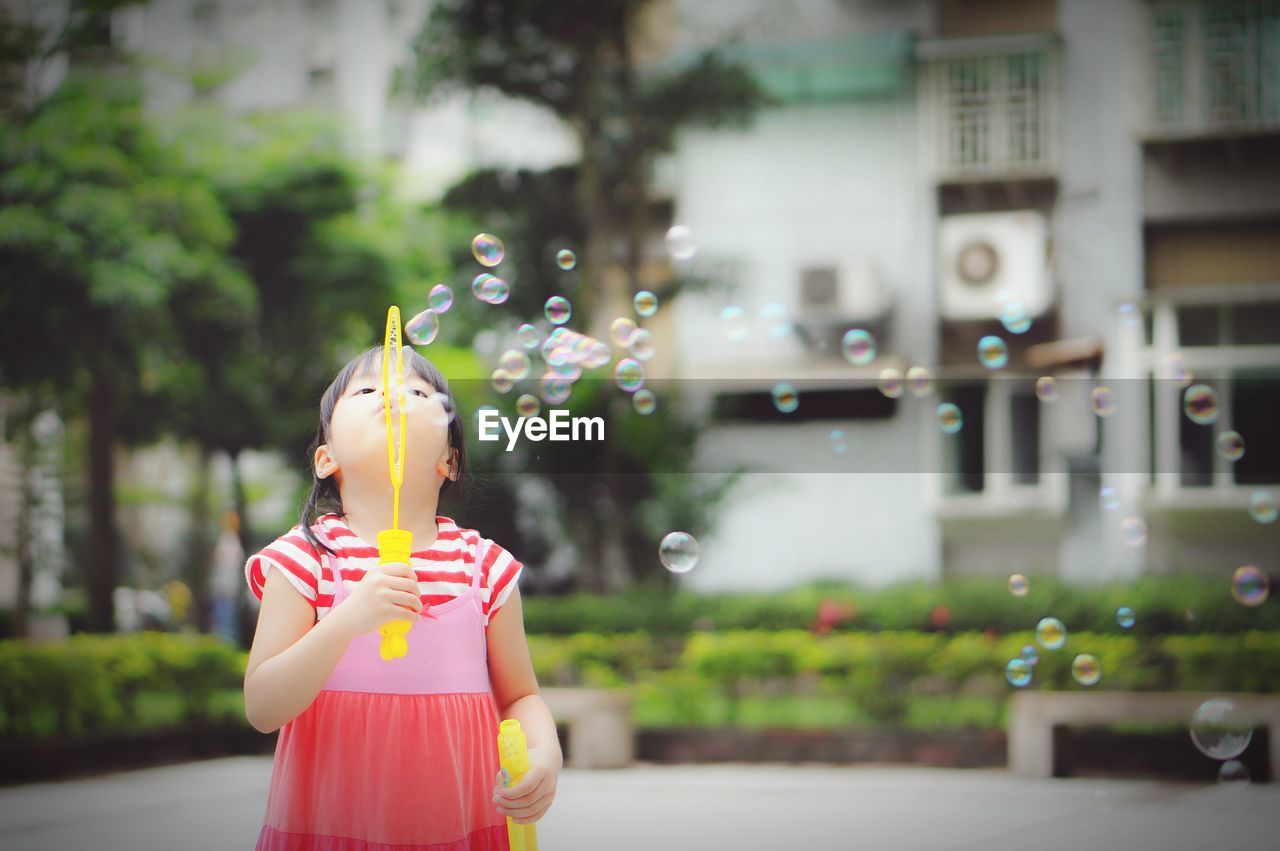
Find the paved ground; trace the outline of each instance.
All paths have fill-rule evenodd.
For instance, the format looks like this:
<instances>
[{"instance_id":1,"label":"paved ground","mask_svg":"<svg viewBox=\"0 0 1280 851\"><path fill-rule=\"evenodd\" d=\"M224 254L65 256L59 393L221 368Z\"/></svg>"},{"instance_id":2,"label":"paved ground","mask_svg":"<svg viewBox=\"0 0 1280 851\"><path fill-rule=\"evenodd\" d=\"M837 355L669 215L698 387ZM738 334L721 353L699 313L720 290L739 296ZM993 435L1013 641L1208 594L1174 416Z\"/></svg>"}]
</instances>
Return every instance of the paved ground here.
<instances>
[{"instance_id":1,"label":"paved ground","mask_svg":"<svg viewBox=\"0 0 1280 851\"><path fill-rule=\"evenodd\" d=\"M1241 789L1100 779L1022 780L994 770L946 770L891 766L834 767L758 765L674 766L643 765L623 771L564 771L555 805L538 827L541 851L628 851L632 849L756 851L815 849L1012 849L1280 849L1280 786L1258 785ZM261 821L271 763L267 757L236 757L119 773L99 777L0 789L0 849L7 851L216 851L252 848Z\"/></svg>"}]
</instances>

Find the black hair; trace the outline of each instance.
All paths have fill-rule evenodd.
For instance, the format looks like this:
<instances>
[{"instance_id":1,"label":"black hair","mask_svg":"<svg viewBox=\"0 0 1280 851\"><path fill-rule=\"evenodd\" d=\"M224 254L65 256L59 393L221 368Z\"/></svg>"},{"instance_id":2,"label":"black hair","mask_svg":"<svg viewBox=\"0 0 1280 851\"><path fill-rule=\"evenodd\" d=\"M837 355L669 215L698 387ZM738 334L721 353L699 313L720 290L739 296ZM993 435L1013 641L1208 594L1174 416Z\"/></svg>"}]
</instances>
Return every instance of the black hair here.
<instances>
[{"instance_id":1,"label":"black hair","mask_svg":"<svg viewBox=\"0 0 1280 851\"><path fill-rule=\"evenodd\" d=\"M344 515L340 494L333 476L322 478L316 474L314 463L315 453L319 446L329 442L329 430L334 410L338 401L346 391L351 380L362 373L379 369L383 347L379 345L365 350L350 361L339 371L322 396L320 404L320 421L306 457L312 468L312 486L300 512L300 523L304 536L315 547L333 553L332 549L317 538L311 527L320 514L332 511ZM437 367L412 348L404 348L404 360L413 373L427 382L438 392L446 396L446 409L452 412L448 426L448 444L455 454L456 481L446 478L442 483L440 492L442 496L462 482L467 469L463 424L446 379Z\"/></svg>"}]
</instances>

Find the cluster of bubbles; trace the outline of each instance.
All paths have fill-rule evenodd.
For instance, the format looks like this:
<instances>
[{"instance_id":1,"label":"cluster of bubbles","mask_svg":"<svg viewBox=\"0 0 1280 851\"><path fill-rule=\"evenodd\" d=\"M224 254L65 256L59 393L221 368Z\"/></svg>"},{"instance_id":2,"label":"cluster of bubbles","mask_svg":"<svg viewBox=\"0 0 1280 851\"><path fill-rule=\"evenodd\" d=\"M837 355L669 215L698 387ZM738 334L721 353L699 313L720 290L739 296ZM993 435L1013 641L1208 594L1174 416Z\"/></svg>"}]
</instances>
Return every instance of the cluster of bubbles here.
<instances>
[{"instance_id":1,"label":"cluster of bubbles","mask_svg":"<svg viewBox=\"0 0 1280 851\"><path fill-rule=\"evenodd\" d=\"M479 273L473 280L471 286L473 295L479 300L486 303L496 305L506 302L510 295L510 287L505 280L489 273Z\"/></svg>"}]
</instances>

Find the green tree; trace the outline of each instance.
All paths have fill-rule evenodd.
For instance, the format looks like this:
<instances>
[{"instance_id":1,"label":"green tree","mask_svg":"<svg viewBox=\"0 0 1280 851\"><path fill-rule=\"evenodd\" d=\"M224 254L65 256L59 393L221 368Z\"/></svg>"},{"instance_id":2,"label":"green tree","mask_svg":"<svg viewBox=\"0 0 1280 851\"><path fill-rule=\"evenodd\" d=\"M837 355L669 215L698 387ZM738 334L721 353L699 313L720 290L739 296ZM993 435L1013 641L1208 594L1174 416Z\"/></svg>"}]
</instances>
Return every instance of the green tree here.
<instances>
[{"instance_id":1,"label":"green tree","mask_svg":"<svg viewBox=\"0 0 1280 851\"><path fill-rule=\"evenodd\" d=\"M140 440L163 433L167 425L156 402L166 384L161 366L174 362L175 317L188 300L217 303L225 314L253 309L253 292L246 279L225 256L235 231L211 187L179 162L159 141L143 116L139 89L128 75L73 73L48 100L31 110L26 120L0 128L0 265L8 277L0 296L0 318L7 330L0 338L0 381L12 388L54 387L67 413L87 417L90 533L84 571L89 600L89 629L105 632L113 628L112 593L119 577L119 548L115 522L113 451L122 437Z\"/></svg>"},{"instance_id":2,"label":"green tree","mask_svg":"<svg viewBox=\"0 0 1280 851\"><path fill-rule=\"evenodd\" d=\"M531 0L441 0L431 12L414 45L416 62L404 83L423 99L453 89L490 90L544 107L564 121L577 136L582 157L576 167L539 174L479 173L450 192L445 205L471 211L479 220L501 223L520 251L518 308L563 286L546 278L555 251L566 244L582 246L574 279L582 283L571 293L576 325L602 339L609 321L640 288L644 246L658 226L646 186L655 158L671 150L677 134L685 128L743 126L766 99L752 75L711 48L682 63L646 64L639 59L646 34L645 14L656 6L646 0L572 0L550 4ZM636 457L620 441L610 440L590 475L561 476L551 447L527 459L556 485L582 559L580 583L595 590L614 590L643 574L652 561L654 526L660 521L660 501L681 493L698 497L675 500L707 522L710 508L728 486L687 474L696 432L691 424L660 417L632 427L647 435L666 428L665 440L632 439L630 446L650 446L650 454ZM575 412L609 404L600 393L574 402ZM678 288L671 283L662 295L673 296Z\"/></svg>"}]
</instances>

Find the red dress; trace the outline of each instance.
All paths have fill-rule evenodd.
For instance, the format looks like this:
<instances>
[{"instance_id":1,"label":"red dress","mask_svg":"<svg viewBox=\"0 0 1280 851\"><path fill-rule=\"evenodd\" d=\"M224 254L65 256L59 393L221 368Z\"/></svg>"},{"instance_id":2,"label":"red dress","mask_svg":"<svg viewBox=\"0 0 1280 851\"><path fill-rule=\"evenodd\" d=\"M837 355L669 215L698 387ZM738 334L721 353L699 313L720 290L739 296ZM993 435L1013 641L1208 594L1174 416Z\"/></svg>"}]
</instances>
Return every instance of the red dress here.
<instances>
[{"instance_id":1,"label":"red dress","mask_svg":"<svg viewBox=\"0 0 1280 851\"><path fill-rule=\"evenodd\" d=\"M474 546L468 546L463 557L471 565L469 590L419 616L407 635L408 654L385 662L379 657L379 632L354 638L313 704L280 729L265 819L256 848L260 851L493 851L509 849L505 819L491 800L499 764L496 741L500 716L490 688L481 584L485 571L476 566ZM351 579L333 581L333 608L348 597ZM323 554L331 570L335 561Z\"/></svg>"}]
</instances>

